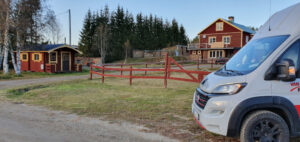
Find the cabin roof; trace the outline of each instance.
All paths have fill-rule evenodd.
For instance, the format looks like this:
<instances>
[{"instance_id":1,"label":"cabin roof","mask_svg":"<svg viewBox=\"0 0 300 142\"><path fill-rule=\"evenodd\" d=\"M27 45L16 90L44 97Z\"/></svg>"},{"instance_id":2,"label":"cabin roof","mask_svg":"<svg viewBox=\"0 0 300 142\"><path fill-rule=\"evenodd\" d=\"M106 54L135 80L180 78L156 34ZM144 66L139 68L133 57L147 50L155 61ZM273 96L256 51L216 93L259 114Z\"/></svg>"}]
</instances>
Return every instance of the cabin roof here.
<instances>
[{"instance_id":1,"label":"cabin roof","mask_svg":"<svg viewBox=\"0 0 300 142\"><path fill-rule=\"evenodd\" d=\"M75 46L71 46L64 44L48 44L46 45L38 45L30 46L26 46L22 48L21 47L21 51L34 51L47 52L51 52L60 48L68 48L73 50L80 54L81 54L83 53L76 48L73 47Z\"/></svg>"}]
</instances>

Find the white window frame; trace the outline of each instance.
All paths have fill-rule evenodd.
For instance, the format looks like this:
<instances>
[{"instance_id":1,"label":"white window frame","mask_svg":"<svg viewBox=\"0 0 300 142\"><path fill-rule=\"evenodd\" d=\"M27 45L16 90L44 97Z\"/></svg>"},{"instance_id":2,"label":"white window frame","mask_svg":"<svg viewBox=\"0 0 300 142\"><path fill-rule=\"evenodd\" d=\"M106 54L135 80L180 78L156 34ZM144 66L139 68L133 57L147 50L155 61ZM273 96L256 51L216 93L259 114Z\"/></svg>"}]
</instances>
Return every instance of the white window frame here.
<instances>
[{"instance_id":1,"label":"white window frame","mask_svg":"<svg viewBox=\"0 0 300 142\"><path fill-rule=\"evenodd\" d=\"M223 50L213 50L209 51L209 58L219 58L223 57Z\"/></svg>"},{"instance_id":2,"label":"white window frame","mask_svg":"<svg viewBox=\"0 0 300 142\"><path fill-rule=\"evenodd\" d=\"M209 39L208 43L210 46L211 44L216 42L216 37L209 37L208 41ZM212 42L211 39L214 39Z\"/></svg>"},{"instance_id":3,"label":"white window frame","mask_svg":"<svg viewBox=\"0 0 300 142\"><path fill-rule=\"evenodd\" d=\"M217 22L216 25L216 31L223 31L224 26L224 22Z\"/></svg>"},{"instance_id":4,"label":"white window frame","mask_svg":"<svg viewBox=\"0 0 300 142\"><path fill-rule=\"evenodd\" d=\"M223 36L223 43L226 44L230 44L231 42L231 37L229 36Z\"/></svg>"}]
</instances>

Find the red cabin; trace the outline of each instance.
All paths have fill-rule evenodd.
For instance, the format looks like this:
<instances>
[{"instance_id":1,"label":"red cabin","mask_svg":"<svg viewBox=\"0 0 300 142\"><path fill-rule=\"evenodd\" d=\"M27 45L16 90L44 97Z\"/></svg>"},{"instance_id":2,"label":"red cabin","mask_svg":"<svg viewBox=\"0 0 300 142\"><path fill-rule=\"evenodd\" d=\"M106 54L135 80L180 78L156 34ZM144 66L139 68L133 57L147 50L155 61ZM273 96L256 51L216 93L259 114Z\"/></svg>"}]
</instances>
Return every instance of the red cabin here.
<instances>
[{"instance_id":1,"label":"red cabin","mask_svg":"<svg viewBox=\"0 0 300 142\"><path fill-rule=\"evenodd\" d=\"M20 55L21 61L21 71L43 72L53 73L62 72L81 72L83 67L79 64L75 64L75 58L76 54L82 54L82 52L68 45L61 44L57 44L55 45L39 45L27 47L22 48L21 51Z\"/></svg>"},{"instance_id":2,"label":"red cabin","mask_svg":"<svg viewBox=\"0 0 300 142\"><path fill-rule=\"evenodd\" d=\"M227 20L220 18L215 21L212 23L198 34L199 38L199 45L197 45L197 47L189 49L190 54L200 56L201 59L211 59L226 58L230 58L252 38L255 33L252 29L243 25L235 23L234 21L234 17L230 16L228 20Z\"/></svg>"}]
</instances>

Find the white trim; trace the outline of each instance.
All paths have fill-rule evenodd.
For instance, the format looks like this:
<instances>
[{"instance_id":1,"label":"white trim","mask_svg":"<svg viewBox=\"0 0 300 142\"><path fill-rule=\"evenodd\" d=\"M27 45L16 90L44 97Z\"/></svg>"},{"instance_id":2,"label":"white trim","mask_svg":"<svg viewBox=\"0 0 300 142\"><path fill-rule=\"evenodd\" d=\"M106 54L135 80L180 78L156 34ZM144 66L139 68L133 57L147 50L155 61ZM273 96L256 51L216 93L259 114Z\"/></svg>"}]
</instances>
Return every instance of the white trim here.
<instances>
[{"instance_id":1,"label":"white trim","mask_svg":"<svg viewBox=\"0 0 300 142\"><path fill-rule=\"evenodd\" d=\"M68 45L64 45L57 47L48 51L48 53L53 52L53 51L58 49L61 48L68 48L73 50L80 54L84 54L82 52L76 49L75 49Z\"/></svg>"}]
</instances>

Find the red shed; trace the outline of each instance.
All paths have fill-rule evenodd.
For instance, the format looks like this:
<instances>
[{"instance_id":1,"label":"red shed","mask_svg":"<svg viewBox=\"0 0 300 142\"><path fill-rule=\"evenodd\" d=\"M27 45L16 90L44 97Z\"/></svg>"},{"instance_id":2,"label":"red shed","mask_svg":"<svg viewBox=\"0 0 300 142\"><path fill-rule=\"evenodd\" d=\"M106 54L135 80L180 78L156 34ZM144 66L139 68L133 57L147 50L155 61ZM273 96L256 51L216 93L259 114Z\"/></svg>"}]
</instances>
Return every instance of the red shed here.
<instances>
[{"instance_id":1,"label":"red shed","mask_svg":"<svg viewBox=\"0 0 300 142\"><path fill-rule=\"evenodd\" d=\"M76 54L82 54L82 52L68 45L61 44L57 44L55 45L42 45L30 46L22 48L20 55L21 61L21 71L43 72L55 73L58 72L77 72L75 71L81 72L83 67L79 64L75 64L75 58Z\"/></svg>"},{"instance_id":2,"label":"red shed","mask_svg":"<svg viewBox=\"0 0 300 142\"><path fill-rule=\"evenodd\" d=\"M198 34L199 38L199 43L198 48L196 48L190 49L190 54L192 54L197 55L201 57L201 59L209 59L226 58L230 58L252 38L255 33L252 29L243 25L234 22L234 17L230 16L228 20L227 20L220 18L215 21L212 23Z\"/></svg>"}]
</instances>

